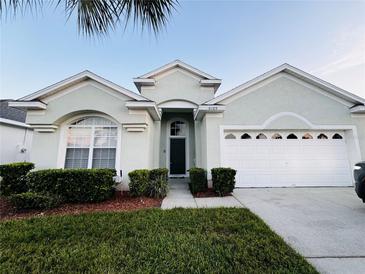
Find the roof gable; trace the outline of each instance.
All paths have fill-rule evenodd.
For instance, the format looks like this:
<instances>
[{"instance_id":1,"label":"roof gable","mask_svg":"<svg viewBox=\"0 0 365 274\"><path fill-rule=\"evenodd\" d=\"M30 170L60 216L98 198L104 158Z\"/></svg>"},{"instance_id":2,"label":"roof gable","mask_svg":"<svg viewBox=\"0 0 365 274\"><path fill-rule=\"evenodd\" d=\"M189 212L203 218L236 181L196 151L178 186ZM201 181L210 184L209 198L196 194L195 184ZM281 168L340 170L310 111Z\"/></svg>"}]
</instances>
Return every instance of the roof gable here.
<instances>
[{"instance_id":1,"label":"roof gable","mask_svg":"<svg viewBox=\"0 0 365 274\"><path fill-rule=\"evenodd\" d=\"M100 84L108 87L114 90L135 100L140 101L149 101L148 99L129 90L118 85L95 74L87 70L72 76L38 91L31 94L23 97L18 100L21 101L28 101L41 100L47 97L55 94L66 88L71 87L86 80L90 79Z\"/></svg>"},{"instance_id":2,"label":"roof gable","mask_svg":"<svg viewBox=\"0 0 365 274\"><path fill-rule=\"evenodd\" d=\"M206 73L185 63L180 60L176 60L174 61L169 63L156 69L138 77L136 78L153 78L158 75L172 69L176 68L180 68L196 75L202 77L200 78L212 80L214 79L217 80L217 78Z\"/></svg>"},{"instance_id":3,"label":"roof gable","mask_svg":"<svg viewBox=\"0 0 365 274\"><path fill-rule=\"evenodd\" d=\"M200 80L200 85L204 87L214 87L214 92L218 89L221 83L221 79L219 79L185 63L180 60L176 60L169 63L152 71L133 79L134 82L138 90L141 91L141 86L154 86L156 83L155 78L170 71L178 69L185 71L193 75L198 77Z\"/></svg>"},{"instance_id":4,"label":"roof gable","mask_svg":"<svg viewBox=\"0 0 365 274\"><path fill-rule=\"evenodd\" d=\"M228 98L246 90L247 89L268 79L280 73L284 72L301 80L308 83L318 87L323 90L331 94L351 103L355 105L361 105L365 104L365 99L358 96L342 89L331 84L312 75L292 66L288 64L283 64L241 85L211 100L206 102L205 104L218 104Z\"/></svg>"}]
</instances>

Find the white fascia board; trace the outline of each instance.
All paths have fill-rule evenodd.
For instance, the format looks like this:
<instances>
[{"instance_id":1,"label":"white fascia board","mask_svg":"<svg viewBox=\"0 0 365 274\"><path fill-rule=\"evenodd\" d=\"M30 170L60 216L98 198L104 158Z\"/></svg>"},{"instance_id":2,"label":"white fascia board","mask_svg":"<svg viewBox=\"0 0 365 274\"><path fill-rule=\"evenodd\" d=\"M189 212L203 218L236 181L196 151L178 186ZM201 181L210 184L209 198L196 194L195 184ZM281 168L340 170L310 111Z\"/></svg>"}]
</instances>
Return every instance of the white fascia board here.
<instances>
[{"instance_id":1,"label":"white fascia board","mask_svg":"<svg viewBox=\"0 0 365 274\"><path fill-rule=\"evenodd\" d=\"M125 103L127 104L125 105L128 109L135 110L147 110L155 121L160 120L161 120L161 117L160 112L159 112L155 102L137 101L130 101Z\"/></svg>"},{"instance_id":2,"label":"white fascia board","mask_svg":"<svg viewBox=\"0 0 365 274\"><path fill-rule=\"evenodd\" d=\"M56 131L58 127L59 126L54 125L50 125L36 124L32 124L30 126L35 130L33 131L44 133L52 133Z\"/></svg>"},{"instance_id":3,"label":"white fascia board","mask_svg":"<svg viewBox=\"0 0 365 274\"><path fill-rule=\"evenodd\" d=\"M296 76L304 81L310 82L312 84L317 85L339 97L346 100L354 103L358 103L365 104L365 98L363 98L352 93L342 89L336 86L317 77L299 69L288 64L285 64L285 69L284 71L295 76Z\"/></svg>"},{"instance_id":4,"label":"white fascia board","mask_svg":"<svg viewBox=\"0 0 365 274\"><path fill-rule=\"evenodd\" d=\"M66 88L82 81L88 79L88 78L117 91L135 100L140 101L146 100L146 98L135 93L114 83L91 72L87 70L72 76L52 85L40 90L36 92L21 98L18 100L29 101L34 100L51 95L62 89Z\"/></svg>"},{"instance_id":5,"label":"white fascia board","mask_svg":"<svg viewBox=\"0 0 365 274\"><path fill-rule=\"evenodd\" d=\"M155 86L155 81L154 79L138 78L134 78L133 81L139 92L141 92L141 87L144 86Z\"/></svg>"},{"instance_id":6,"label":"white fascia board","mask_svg":"<svg viewBox=\"0 0 365 274\"><path fill-rule=\"evenodd\" d=\"M365 105L359 105L355 106L351 108L350 109L351 113L356 114L365 114Z\"/></svg>"},{"instance_id":7,"label":"white fascia board","mask_svg":"<svg viewBox=\"0 0 365 274\"><path fill-rule=\"evenodd\" d=\"M129 132L141 132L145 131L146 127L147 129L147 124L124 124L121 126Z\"/></svg>"},{"instance_id":8,"label":"white fascia board","mask_svg":"<svg viewBox=\"0 0 365 274\"><path fill-rule=\"evenodd\" d=\"M22 108L34 110L44 110L48 107L47 106L45 103L38 101L11 101L13 102L9 102L8 105L9 107Z\"/></svg>"},{"instance_id":9,"label":"white fascia board","mask_svg":"<svg viewBox=\"0 0 365 274\"><path fill-rule=\"evenodd\" d=\"M5 124L9 125L14 126L25 128L31 128L30 126L25 123L21 122L8 119L2 118L0 118L0 124Z\"/></svg>"},{"instance_id":10,"label":"white fascia board","mask_svg":"<svg viewBox=\"0 0 365 274\"><path fill-rule=\"evenodd\" d=\"M335 86L312 75L296 68L288 64L283 64L245 83L240 85L233 89L213 99L206 102L205 104L217 104L230 97L254 85L271 77L272 76L281 72L285 72L298 78L304 81L320 87L321 88L343 99L352 103L357 104L355 103L365 104L365 99L344 90Z\"/></svg>"},{"instance_id":11,"label":"white fascia board","mask_svg":"<svg viewBox=\"0 0 365 274\"><path fill-rule=\"evenodd\" d=\"M159 74L166 71L176 67L181 67L181 68L191 72L194 74L201 76L202 78L211 79L218 79L214 77L213 76L206 73L185 63L180 60L175 60L163 66L158 68L139 77L137 78L150 78Z\"/></svg>"},{"instance_id":12,"label":"white fascia board","mask_svg":"<svg viewBox=\"0 0 365 274\"><path fill-rule=\"evenodd\" d=\"M153 79L139 78L135 78L133 79L134 83L142 84L148 86L154 86L155 84L155 80Z\"/></svg>"},{"instance_id":13,"label":"white fascia board","mask_svg":"<svg viewBox=\"0 0 365 274\"><path fill-rule=\"evenodd\" d=\"M209 86L216 85L220 85L222 81L220 80L222 79L202 79L201 81L200 79L200 84L203 86Z\"/></svg>"},{"instance_id":14,"label":"white fascia board","mask_svg":"<svg viewBox=\"0 0 365 274\"><path fill-rule=\"evenodd\" d=\"M226 107L222 105L200 105L196 111L195 112L194 119L197 120L201 120L206 113L222 113L225 111Z\"/></svg>"},{"instance_id":15,"label":"white fascia board","mask_svg":"<svg viewBox=\"0 0 365 274\"><path fill-rule=\"evenodd\" d=\"M220 86L222 81L223 80L217 79L204 79L200 80L200 85L203 87L212 87L214 88L214 92L216 92Z\"/></svg>"}]
</instances>

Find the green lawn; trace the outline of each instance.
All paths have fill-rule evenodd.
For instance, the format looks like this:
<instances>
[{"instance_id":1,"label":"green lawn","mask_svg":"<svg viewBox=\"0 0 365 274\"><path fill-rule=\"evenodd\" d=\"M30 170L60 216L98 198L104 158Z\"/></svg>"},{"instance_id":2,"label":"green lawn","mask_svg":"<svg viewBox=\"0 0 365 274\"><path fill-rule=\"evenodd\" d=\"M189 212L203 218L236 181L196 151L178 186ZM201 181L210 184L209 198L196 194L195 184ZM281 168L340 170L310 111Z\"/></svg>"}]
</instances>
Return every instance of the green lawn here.
<instances>
[{"instance_id":1,"label":"green lawn","mask_svg":"<svg viewBox=\"0 0 365 274\"><path fill-rule=\"evenodd\" d=\"M247 209L225 209L178 209L166 211L156 209L122 213L108 213L86 214L75 216L59 216L35 218L27 220L0 222L0 273L76 273L199 273L317 273L314 268L291 248L262 221Z\"/></svg>"}]
</instances>

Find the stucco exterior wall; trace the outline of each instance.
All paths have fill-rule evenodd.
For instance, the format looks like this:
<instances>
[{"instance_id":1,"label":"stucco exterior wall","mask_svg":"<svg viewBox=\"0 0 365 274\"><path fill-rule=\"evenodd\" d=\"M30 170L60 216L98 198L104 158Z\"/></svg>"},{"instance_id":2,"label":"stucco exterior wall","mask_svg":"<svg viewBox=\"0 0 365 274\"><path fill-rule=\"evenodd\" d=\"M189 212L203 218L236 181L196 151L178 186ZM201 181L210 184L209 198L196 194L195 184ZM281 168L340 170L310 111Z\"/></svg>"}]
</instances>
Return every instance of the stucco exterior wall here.
<instances>
[{"instance_id":1,"label":"stucco exterior wall","mask_svg":"<svg viewBox=\"0 0 365 274\"><path fill-rule=\"evenodd\" d=\"M173 100L186 100L197 104L201 104L213 98L214 96L214 88L200 87L200 82L201 78L180 69L174 69L167 73L161 75L155 78L156 82L155 87L142 87L141 91L141 95L151 100L156 102L158 104L162 102Z\"/></svg>"},{"instance_id":2,"label":"stucco exterior wall","mask_svg":"<svg viewBox=\"0 0 365 274\"><path fill-rule=\"evenodd\" d=\"M28 111L26 122L28 124L53 124L57 125L79 113L94 112L98 112L103 113L111 117L121 123L135 123L146 122L145 117L138 114L129 114L128 110L125 106L126 102L131 100L131 98L117 92L99 84L94 81L86 81L59 93L63 96L46 98L44 101L47 103L47 110L43 111Z\"/></svg>"},{"instance_id":3,"label":"stucco exterior wall","mask_svg":"<svg viewBox=\"0 0 365 274\"><path fill-rule=\"evenodd\" d=\"M47 110L28 111L26 123L33 125L53 125L59 127L53 132L35 132L32 147L31 159L36 165L36 169L53 168L63 168L66 142L66 131L68 123L77 117L85 115L101 115L114 121L118 125L118 129L120 141L120 147L119 164L116 168L123 171L123 181L128 183L128 172L135 169L146 168L153 168L154 142L154 123L147 111L141 110L136 111L128 110L124 104L132 99L127 96L123 95L92 81L87 81L71 88L68 90L62 91L56 96L45 99L47 106ZM129 132L124 126L131 124L141 124L148 126L143 132Z\"/></svg>"},{"instance_id":4,"label":"stucco exterior wall","mask_svg":"<svg viewBox=\"0 0 365 274\"><path fill-rule=\"evenodd\" d=\"M32 143L33 130L27 128L15 126L7 124L0 123L0 164L4 164L8 163L17 162L29 161L30 159L31 141ZM21 152L22 147L26 149L26 152Z\"/></svg>"}]
</instances>

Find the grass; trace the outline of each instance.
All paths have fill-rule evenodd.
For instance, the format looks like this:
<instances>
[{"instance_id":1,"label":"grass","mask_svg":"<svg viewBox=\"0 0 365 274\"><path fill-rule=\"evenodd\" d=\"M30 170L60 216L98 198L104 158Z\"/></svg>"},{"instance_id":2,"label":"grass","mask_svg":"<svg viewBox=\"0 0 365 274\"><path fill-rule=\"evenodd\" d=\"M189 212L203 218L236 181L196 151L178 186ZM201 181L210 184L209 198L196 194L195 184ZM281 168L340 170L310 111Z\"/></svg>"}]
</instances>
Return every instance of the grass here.
<instances>
[{"instance_id":1,"label":"grass","mask_svg":"<svg viewBox=\"0 0 365 274\"><path fill-rule=\"evenodd\" d=\"M246 209L222 209L177 209L166 211L154 209L122 213L98 213L73 216L56 216L4 222L0 223L0 273L154 273L317 273L315 269L273 232L269 228L263 221Z\"/></svg>"}]
</instances>

